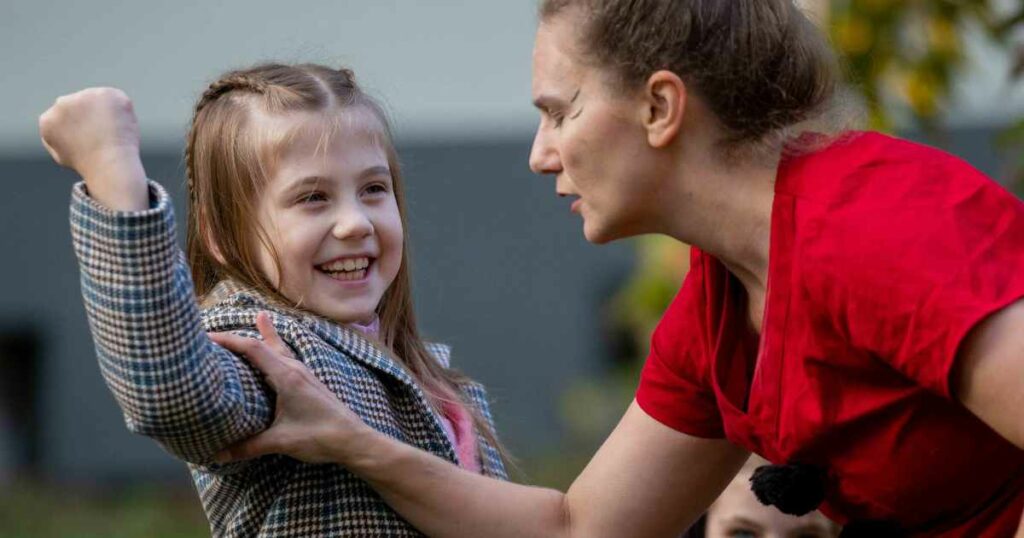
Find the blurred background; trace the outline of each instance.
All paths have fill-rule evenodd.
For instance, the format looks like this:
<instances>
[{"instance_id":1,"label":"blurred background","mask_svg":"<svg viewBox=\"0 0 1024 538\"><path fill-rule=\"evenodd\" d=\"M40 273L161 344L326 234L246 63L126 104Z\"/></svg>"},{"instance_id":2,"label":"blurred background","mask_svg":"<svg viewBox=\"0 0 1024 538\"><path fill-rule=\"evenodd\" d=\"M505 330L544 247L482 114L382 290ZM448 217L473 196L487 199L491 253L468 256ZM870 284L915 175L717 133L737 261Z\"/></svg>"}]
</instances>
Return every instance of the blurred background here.
<instances>
[{"instance_id":1,"label":"blurred background","mask_svg":"<svg viewBox=\"0 0 1024 538\"><path fill-rule=\"evenodd\" d=\"M5 0L0 7L0 175L12 189L0 197L0 248L8 262L0 274L0 536L205 536L209 532L185 468L148 440L129 434L98 372L85 319L67 224L68 189L75 176L53 165L37 141L36 118L59 95L92 85L117 85L133 96L142 129L144 161L149 175L175 192L178 215L184 215L182 145L194 99L221 71L265 60L307 61L349 66L391 113L409 189L414 280L418 314L426 335L454 346L454 364L489 386L500 434L520 460L520 480L563 488L576 475L629 403L652 327L687 272L686 246L652 237L596 248L583 241L580 222L555 195L551 179L531 175L526 163L537 115L530 106L530 54L535 26L534 0L362 0L91 1ZM801 3L828 32L842 56L853 93L862 104L865 126L921 140L956 153L1019 194L1024 193L1024 8L1021 0L807 0Z\"/></svg>"}]
</instances>

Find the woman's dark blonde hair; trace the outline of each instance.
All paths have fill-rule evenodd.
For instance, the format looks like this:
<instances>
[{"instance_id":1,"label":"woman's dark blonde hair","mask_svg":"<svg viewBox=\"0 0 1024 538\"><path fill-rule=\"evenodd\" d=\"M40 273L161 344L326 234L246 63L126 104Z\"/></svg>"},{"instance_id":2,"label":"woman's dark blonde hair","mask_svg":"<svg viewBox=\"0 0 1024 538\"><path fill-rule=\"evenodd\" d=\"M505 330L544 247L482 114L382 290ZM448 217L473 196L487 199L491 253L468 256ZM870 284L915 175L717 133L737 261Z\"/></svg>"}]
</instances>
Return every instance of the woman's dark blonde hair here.
<instances>
[{"instance_id":1,"label":"woman's dark blonde hair","mask_svg":"<svg viewBox=\"0 0 1024 538\"><path fill-rule=\"evenodd\" d=\"M846 128L845 101L836 98L840 88L838 62L827 40L792 0L541 0L538 13L542 22L567 14L576 20L582 59L608 71L617 89L627 91L641 87L654 72L664 69L676 73L695 91L717 116L725 133L721 144L728 149L789 142L788 137L800 134L799 125L819 119L816 128L825 132Z\"/></svg>"},{"instance_id":2,"label":"woman's dark blonde hair","mask_svg":"<svg viewBox=\"0 0 1024 538\"><path fill-rule=\"evenodd\" d=\"M352 71L310 64L296 65L266 64L226 73L208 87L196 103L185 152L190 211L187 233L187 253L197 295L202 302L221 280L230 280L254 289L281 304L301 310L301 306L286 298L259 268L257 254L261 245L271 253L281 275L281 264L266 231L259 224L256 213L259 192L269 179L269 171L287 138L269 133L258 124L258 114L276 116L291 113L313 113L325 118L355 112L371 112L382 128L379 138L386 152L403 229L403 243L408 243L406 206L400 169L386 116L378 104L357 86ZM429 396L433 406L453 399L470 411L477 431L505 457L505 451L477 408L466 403L456 388L470 381L457 371L443 367L427 350L419 334L414 314L407 247L403 249L399 271L376 308L380 323L379 344L399 360Z\"/></svg>"}]
</instances>

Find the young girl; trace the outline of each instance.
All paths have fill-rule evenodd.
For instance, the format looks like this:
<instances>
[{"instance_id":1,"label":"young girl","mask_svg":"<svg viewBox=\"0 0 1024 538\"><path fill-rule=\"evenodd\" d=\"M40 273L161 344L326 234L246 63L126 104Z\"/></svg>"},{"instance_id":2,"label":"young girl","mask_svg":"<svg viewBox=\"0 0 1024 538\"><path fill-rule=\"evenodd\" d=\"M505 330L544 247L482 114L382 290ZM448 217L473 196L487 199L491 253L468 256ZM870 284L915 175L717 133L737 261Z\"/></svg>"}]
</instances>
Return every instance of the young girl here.
<instances>
[{"instance_id":1,"label":"young girl","mask_svg":"<svg viewBox=\"0 0 1024 538\"><path fill-rule=\"evenodd\" d=\"M85 180L73 187L71 222L86 307L103 376L123 409L128 429L151 437L189 464L214 536L411 536L420 535L366 484L339 465L302 463L286 456L269 456L229 465L217 465L213 456L232 444L265 430L274 418L272 392L255 370L207 337L207 332L231 332L253 338L273 327L282 339L264 343L248 338L250 352L267 344L302 361L315 377L378 431L419 447L474 472L505 479L505 472L482 388L448 368L448 348L420 341L413 313L405 240L405 215L401 177L387 123L379 107L358 88L350 71L311 65L265 65L226 74L208 87L198 102L187 142L186 161L191 209L187 233L189 271L177 247L173 208L163 187L146 179L139 157L139 135L130 100L118 90L97 88L62 97L40 119L42 140L56 161L77 171Z\"/></svg>"}]
</instances>

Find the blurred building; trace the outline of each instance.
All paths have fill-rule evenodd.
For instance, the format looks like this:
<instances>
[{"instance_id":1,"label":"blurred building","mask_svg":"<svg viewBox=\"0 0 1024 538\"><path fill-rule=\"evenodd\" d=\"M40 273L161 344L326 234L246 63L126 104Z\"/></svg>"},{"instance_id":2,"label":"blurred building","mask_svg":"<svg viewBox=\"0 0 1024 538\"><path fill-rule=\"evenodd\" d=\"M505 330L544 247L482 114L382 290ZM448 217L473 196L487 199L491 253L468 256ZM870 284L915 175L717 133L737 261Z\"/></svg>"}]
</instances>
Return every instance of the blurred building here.
<instances>
[{"instance_id":1,"label":"blurred building","mask_svg":"<svg viewBox=\"0 0 1024 538\"><path fill-rule=\"evenodd\" d=\"M57 95L90 85L116 85L133 95L143 131L145 163L150 176L168 186L175 195L179 218L184 215L181 147L193 99L220 70L271 58L352 66L366 86L385 101L397 124L399 147L409 188L415 292L422 326L430 337L454 345L454 364L489 386L501 434L516 452L527 456L557 447L564 432L557 405L562 390L572 378L601 372L611 358L602 307L632 267L632 253L628 243L595 248L583 240L580 222L555 195L552 180L533 176L526 165L536 115L530 106L529 68L534 26L533 2L463 0L425 3L404 0L280 2L261 0L84 3L14 0L0 9L0 50L4 50L5 84L0 89L0 174L9 190L0 199L0 249L7 261L0 268L0 486L17 474L30 474L58 482L95 483L160 479L186 481L184 469L149 440L129 435L97 369L82 305L66 219L72 175L51 163L38 144L35 119ZM1010 96L1000 113L961 118L947 145L989 174L999 174L1001 160L989 142L1000 117L1020 113L1024 99ZM982 61L982 72L997 72Z\"/></svg>"}]
</instances>

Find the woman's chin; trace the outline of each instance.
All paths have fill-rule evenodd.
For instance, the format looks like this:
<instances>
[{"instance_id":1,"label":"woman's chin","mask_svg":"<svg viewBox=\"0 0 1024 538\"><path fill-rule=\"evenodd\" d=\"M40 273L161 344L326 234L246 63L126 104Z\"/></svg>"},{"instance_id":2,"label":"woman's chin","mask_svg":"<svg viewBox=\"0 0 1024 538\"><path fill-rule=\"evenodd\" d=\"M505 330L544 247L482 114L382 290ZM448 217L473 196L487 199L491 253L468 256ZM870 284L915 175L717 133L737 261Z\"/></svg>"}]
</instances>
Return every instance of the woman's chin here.
<instances>
[{"instance_id":1,"label":"woman's chin","mask_svg":"<svg viewBox=\"0 0 1024 538\"><path fill-rule=\"evenodd\" d=\"M614 229L607 226L602 225L598 222L592 219L590 220L584 219L583 233L586 240L591 243L597 245L602 245L623 237L622 235L616 234Z\"/></svg>"}]
</instances>

